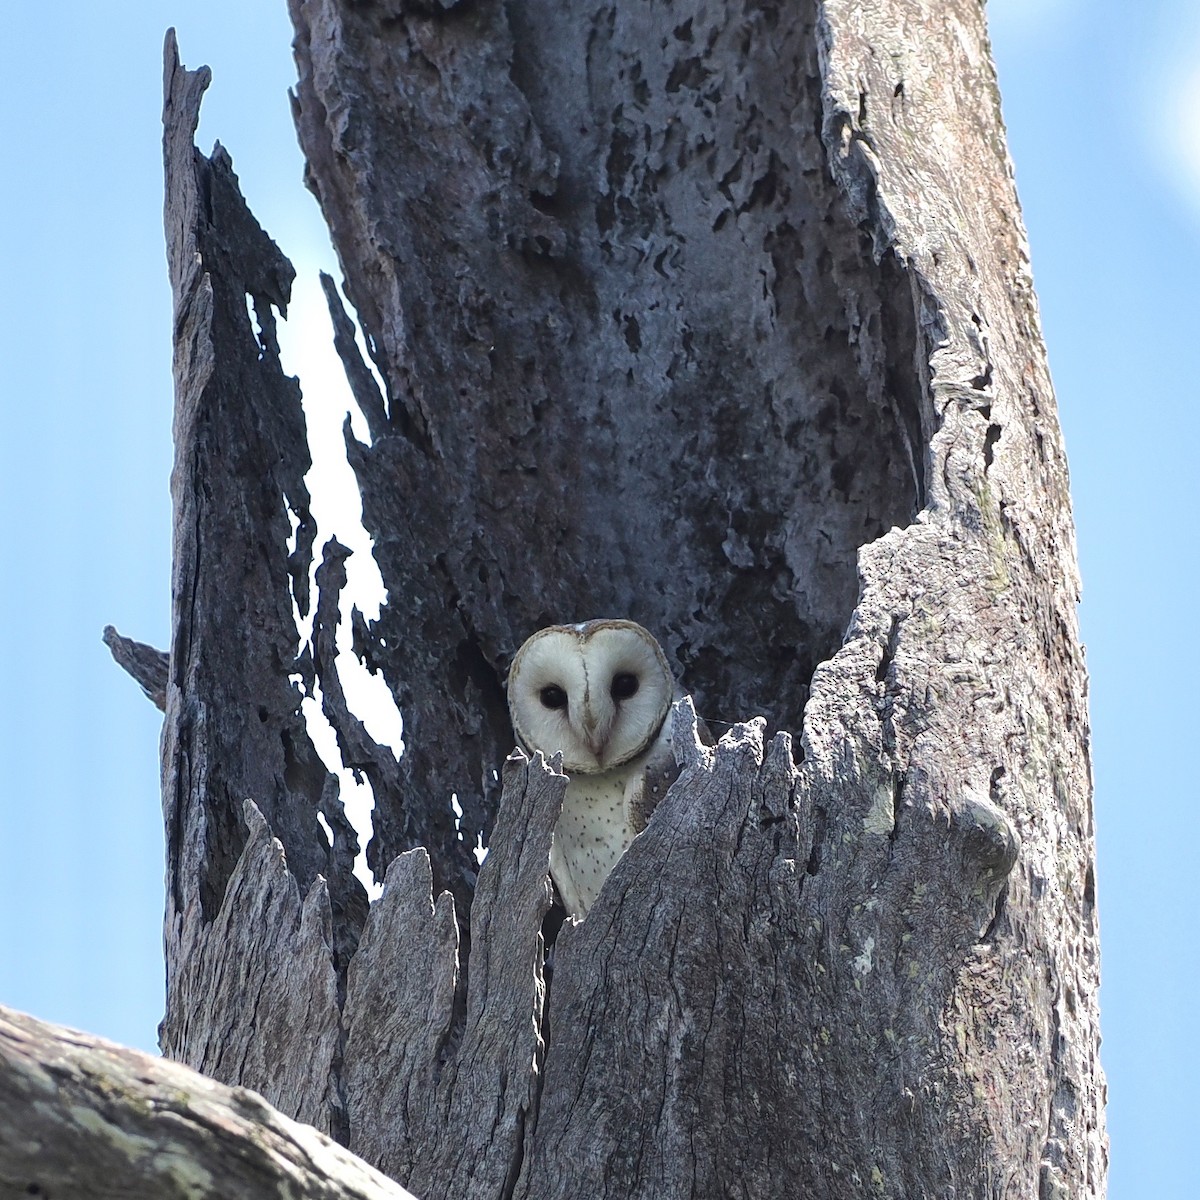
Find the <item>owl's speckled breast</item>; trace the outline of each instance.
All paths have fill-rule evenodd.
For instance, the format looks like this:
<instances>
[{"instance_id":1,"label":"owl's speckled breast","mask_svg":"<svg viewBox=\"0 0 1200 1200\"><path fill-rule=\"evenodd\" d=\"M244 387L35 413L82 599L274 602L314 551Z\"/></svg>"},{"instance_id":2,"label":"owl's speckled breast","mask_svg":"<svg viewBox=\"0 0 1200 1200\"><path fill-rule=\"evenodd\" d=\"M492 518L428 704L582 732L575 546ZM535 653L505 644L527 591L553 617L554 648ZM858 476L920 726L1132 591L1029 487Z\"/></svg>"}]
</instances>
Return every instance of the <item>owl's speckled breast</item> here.
<instances>
[{"instance_id":1,"label":"owl's speckled breast","mask_svg":"<svg viewBox=\"0 0 1200 1200\"><path fill-rule=\"evenodd\" d=\"M623 770L597 775L575 775L567 786L562 813L556 826L550 858L551 871L567 911L578 916L584 915L595 901L607 876L633 839L634 832L629 823L625 799L625 788L629 773Z\"/></svg>"}]
</instances>

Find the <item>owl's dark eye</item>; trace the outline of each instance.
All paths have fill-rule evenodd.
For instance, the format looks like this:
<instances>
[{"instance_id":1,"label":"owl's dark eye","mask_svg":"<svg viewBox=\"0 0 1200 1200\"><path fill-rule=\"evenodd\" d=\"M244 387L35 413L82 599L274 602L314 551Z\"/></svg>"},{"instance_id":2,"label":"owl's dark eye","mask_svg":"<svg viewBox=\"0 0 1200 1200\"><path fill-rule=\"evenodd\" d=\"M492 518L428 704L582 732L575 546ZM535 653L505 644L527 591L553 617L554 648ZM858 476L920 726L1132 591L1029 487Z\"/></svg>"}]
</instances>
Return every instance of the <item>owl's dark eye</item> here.
<instances>
[{"instance_id":1,"label":"owl's dark eye","mask_svg":"<svg viewBox=\"0 0 1200 1200\"><path fill-rule=\"evenodd\" d=\"M565 708L568 703L568 698L564 689L556 685L549 685L540 689L539 696L541 702L546 709L556 710Z\"/></svg>"},{"instance_id":2,"label":"owl's dark eye","mask_svg":"<svg viewBox=\"0 0 1200 1200\"><path fill-rule=\"evenodd\" d=\"M626 700L636 694L639 688L639 680L636 675L629 673L620 673L613 677L610 693L614 700Z\"/></svg>"}]
</instances>

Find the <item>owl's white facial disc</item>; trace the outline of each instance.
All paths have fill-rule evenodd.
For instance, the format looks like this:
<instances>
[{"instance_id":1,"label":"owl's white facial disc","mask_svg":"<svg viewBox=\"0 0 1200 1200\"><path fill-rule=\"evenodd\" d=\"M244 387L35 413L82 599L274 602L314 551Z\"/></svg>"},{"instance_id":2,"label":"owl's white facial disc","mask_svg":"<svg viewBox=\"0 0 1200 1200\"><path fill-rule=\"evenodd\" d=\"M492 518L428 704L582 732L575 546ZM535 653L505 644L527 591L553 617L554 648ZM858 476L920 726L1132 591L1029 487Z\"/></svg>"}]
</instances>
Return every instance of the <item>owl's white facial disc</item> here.
<instances>
[{"instance_id":1,"label":"owl's white facial disc","mask_svg":"<svg viewBox=\"0 0 1200 1200\"><path fill-rule=\"evenodd\" d=\"M656 640L641 625L625 620L597 620L574 626L553 626L535 633L519 650L513 662L508 683L509 706L516 734L530 750L540 750L548 757L561 750L565 772L598 773L619 766L645 750L656 737L669 710L675 687L664 655Z\"/></svg>"}]
</instances>

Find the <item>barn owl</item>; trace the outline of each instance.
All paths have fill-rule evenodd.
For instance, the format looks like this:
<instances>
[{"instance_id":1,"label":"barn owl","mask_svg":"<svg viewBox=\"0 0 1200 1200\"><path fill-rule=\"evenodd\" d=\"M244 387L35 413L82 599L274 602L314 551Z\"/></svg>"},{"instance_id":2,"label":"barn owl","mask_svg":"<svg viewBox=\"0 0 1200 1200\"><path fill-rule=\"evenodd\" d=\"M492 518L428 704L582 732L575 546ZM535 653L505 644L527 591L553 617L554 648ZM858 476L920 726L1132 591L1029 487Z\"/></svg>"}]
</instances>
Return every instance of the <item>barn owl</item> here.
<instances>
[{"instance_id":1,"label":"barn owl","mask_svg":"<svg viewBox=\"0 0 1200 1200\"><path fill-rule=\"evenodd\" d=\"M567 912L581 919L594 902L606 878L678 773L671 745L670 705L683 694L676 684L658 642L645 628L631 621L613 619L544 628L530 637L514 657L507 684L510 714L517 737L528 751L540 750L548 758L561 751L563 772L570 777L550 853L550 872Z\"/></svg>"}]
</instances>

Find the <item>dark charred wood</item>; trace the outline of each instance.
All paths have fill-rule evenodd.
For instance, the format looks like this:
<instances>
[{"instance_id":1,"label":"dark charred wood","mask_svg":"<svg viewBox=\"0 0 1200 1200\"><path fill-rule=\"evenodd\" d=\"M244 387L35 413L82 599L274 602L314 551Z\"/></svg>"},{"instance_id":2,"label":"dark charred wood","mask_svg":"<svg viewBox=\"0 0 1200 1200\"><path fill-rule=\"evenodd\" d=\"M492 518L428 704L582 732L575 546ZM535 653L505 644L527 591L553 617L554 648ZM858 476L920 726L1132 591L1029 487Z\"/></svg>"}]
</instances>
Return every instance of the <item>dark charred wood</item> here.
<instances>
[{"instance_id":1,"label":"dark charred wood","mask_svg":"<svg viewBox=\"0 0 1200 1200\"><path fill-rule=\"evenodd\" d=\"M193 139L208 71L188 72L179 63L173 36L168 37L165 72L166 229L175 314L175 416L173 624L163 746L164 811L167 829L167 1014L160 1031L164 1052L224 1080L252 1086L290 1114L329 1130L338 1127L340 1110L333 1068L339 1049L338 991L366 915L365 891L351 872L358 844L341 813L337 779L326 771L309 738L301 707L303 677L293 605L307 613L309 564L315 532L304 475L310 464L299 387L280 367L274 314L286 312L293 271L242 201L229 157L219 145L209 160L194 150ZM289 1029L306 1037L303 1056L286 1051ZM319 815L342 836L327 840Z\"/></svg>"}]
</instances>

